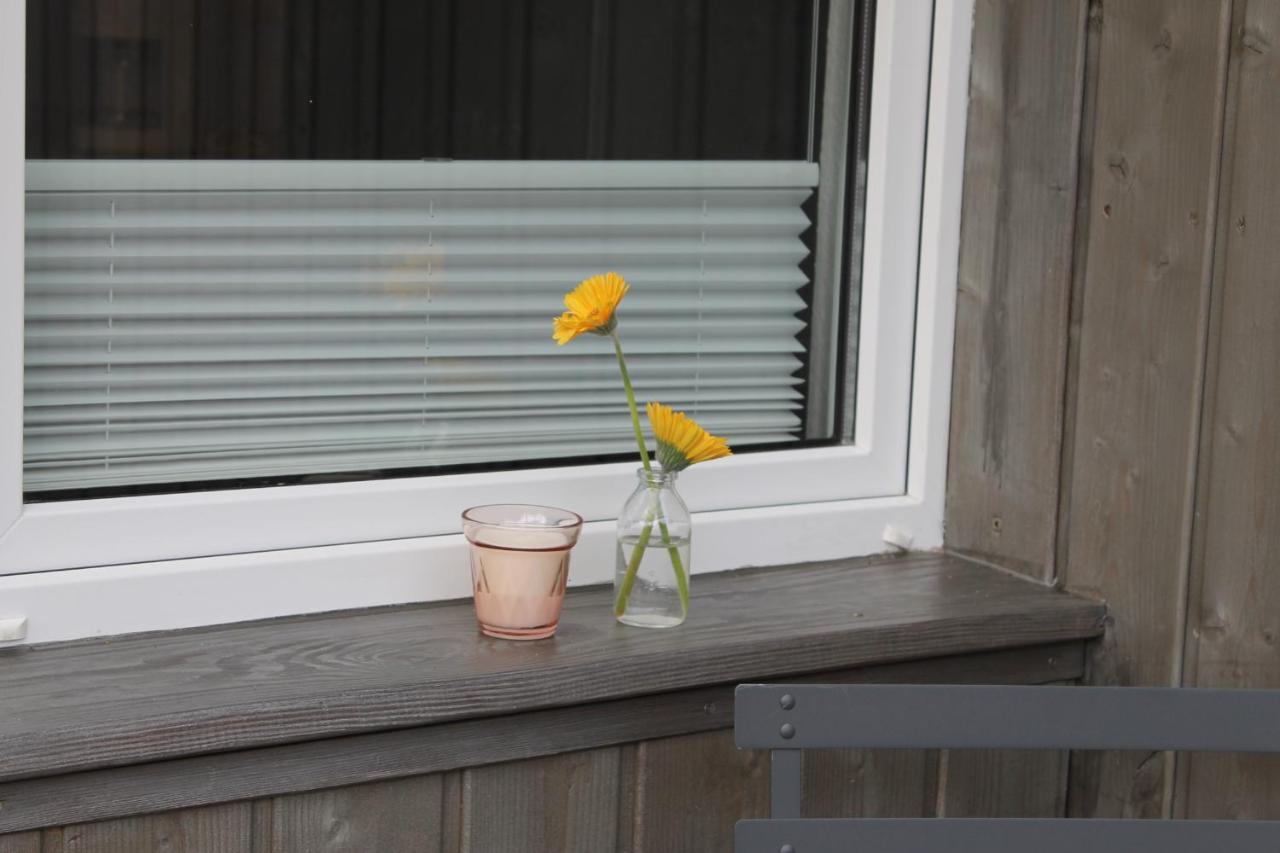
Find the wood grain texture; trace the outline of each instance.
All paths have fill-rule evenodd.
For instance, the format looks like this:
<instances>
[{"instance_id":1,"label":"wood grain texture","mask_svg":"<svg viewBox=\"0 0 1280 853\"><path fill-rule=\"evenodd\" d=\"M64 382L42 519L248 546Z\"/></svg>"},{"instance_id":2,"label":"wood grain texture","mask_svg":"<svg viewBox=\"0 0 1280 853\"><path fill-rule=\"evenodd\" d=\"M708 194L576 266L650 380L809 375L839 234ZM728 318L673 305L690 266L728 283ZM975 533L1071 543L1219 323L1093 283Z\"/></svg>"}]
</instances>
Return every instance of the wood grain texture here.
<instances>
[{"instance_id":1,"label":"wood grain texture","mask_svg":"<svg viewBox=\"0 0 1280 853\"><path fill-rule=\"evenodd\" d=\"M1215 279L1214 323L1211 334L1189 605L1186 682L1194 686L1280 688L1280 458L1280 234L1280 99L1280 3L1238 2L1233 18L1229 93ZM1179 812L1190 817L1280 819L1280 757L1194 754L1181 758Z\"/></svg>"},{"instance_id":2,"label":"wood grain texture","mask_svg":"<svg viewBox=\"0 0 1280 853\"><path fill-rule=\"evenodd\" d=\"M252 806L248 803L233 803L195 809L181 810L94 823L66 826L61 833L61 853L242 853L251 849L252 825Z\"/></svg>"},{"instance_id":3,"label":"wood grain texture","mask_svg":"<svg viewBox=\"0 0 1280 853\"><path fill-rule=\"evenodd\" d=\"M1072 589L1110 602L1116 623L1091 665L1096 682L1280 687L1280 540L1277 535L1280 458L1280 298L1274 272L1280 260L1280 174L1276 93L1280 83L1280 6L1267 0L1141 3L1092 0L1086 51L1072 312L1057 563ZM1191 755L1180 757L1172 805L1163 754L1073 756L1069 811L1080 816L1156 815L1171 807L1179 817L1280 817L1280 763L1272 757ZM978 3L967 170L981 175L1013 169L1035 156L1013 132L1024 116L1011 103L996 103L994 120L980 92L982 70L1003 70L1004 43L988 36L1013 26L1018 14L1061 15L1055 4ZM956 459L983 458L982 436L953 425L948 542L961 549L957 519L985 499L984 484L957 479ZM967 174L964 259L988 252L987 221L971 210L971 179ZM957 371L965 360L960 342L980 339L987 329L961 293L957 333ZM980 129L1008 124L1007 150L974 149ZM1025 571L1024 557L993 550L992 562ZM973 404L957 376L954 409L961 418ZM1051 366L1040 366L1041 381L1053 384L1060 374ZM1013 440L1034 443L1036 434L1019 426ZM1021 69L1019 85L1030 86L1040 72ZM1069 136L1071 121L1040 130Z\"/></svg>"},{"instance_id":4,"label":"wood grain texture","mask_svg":"<svg viewBox=\"0 0 1280 853\"><path fill-rule=\"evenodd\" d=\"M774 853L779 850L827 851L945 851L949 853L1081 853L1130 853L1152 851L1163 853L1201 853L1228 849L1234 853L1272 853L1280 842L1280 828L1273 823L1233 821L1177 822L1162 820L960 819L930 818L880 821L852 820L752 820L738 827L738 853Z\"/></svg>"},{"instance_id":5,"label":"wood grain texture","mask_svg":"<svg viewBox=\"0 0 1280 853\"><path fill-rule=\"evenodd\" d=\"M1169 685L1177 682L1194 463L1221 124L1229 2L1171 1L1158 3L1108 3L1103 7L1090 196L1092 210L1087 246L1087 283L1083 299L1068 519L1066 579L1069 589L1108 601L1114 622L1090 663L1093 684ZM1164 756L1078 754L1072 768L1070 800L1073 813L1095 816L1158 816L1164 811Z\"/></svg>"},{"instance_id":6,"label":"wood grain texture","mask_svg":"<svg viewBox=\"0 0 1280 853\"><path fill-rule=\"evenodd\" d=\"M0 832L321 789L416 775L731 727L733 716L733 684L520 714L85 772L0 784ZM1075 642L875 666L803 676L800 680L836 683L915 682L1033 684L1081 677L1084 664L1083 644ZM868 797L884 800L885 794L862 790L830 793L836 802L859 802ZM898 763L890 770L877 763L869 776L881 784L896 784ZM633 770L620 769L622 779L634 778ZM828 773L841 773L848 769L837 764Z\"/></svg>"},{"instance_id":7,"label":"wood grain texture","mask_svg":"<svg viewBox=\"0 0 1280 853\"><path fill-rule=\"evenodd\" d=\"M23 833L0 834L0 853L41 853L41 832L25 832Z\"/></svg>"},{"instance_id":8,"label":"wood grain texture","mask_svg":"<svg viewBox=\"0 0 1280 853\"><path fill-rule=\"evenodd\" d=\"M266 813L255 820L254 853L362 853L367 850L382 853L435 853L441 846L442 810L442 776L427 775L279 797L254 805Z\"/></svg>"},{"instance_id":9,"label":"wood grain texture","mask_svg":"<svg viewBox=\"0 0 1280 853\"><path fill-rule=\"evenodd\" d=\"M464 853L546 853L576 850L611 850L618 836L620 748L609 747L467 770L463 790L463 848Z\"/></svg>"},{"instance_id":10,"label":"wood grain texture","mask_svg":"<svg viewBox=\"0 0 1280 853\"><path fill-rule=\"evenodd\" d=\"M321 616L6 652L0 672L7 713L0 721L0 779L18 778L561 706L751 679L1089 637L1100 631L1101 607L950 556L920 555L734 573L701 579L692 604L696 617L677 631L638 631L620 626L611 618L609 589L593 588L569 593L558 636L550 642L515 644L479 637L469 601Z\"/></svg>"},{"instance_id":11,"label":"wood grain texture","mask_svg":"<svg viewBox=\"0 0 1280 853\"><path fill-rule=\"evenodd\" d=\"M624 853L631 853L633 846L633 839L636 817L638 782L638 762L640 747L638 743L619 746L618 785L618 805L616 823L615 849Z\"/></svg>"},{"instance_id":12,"label":"wood grain texture","mask_svg":"<svg viewBox=\"0 0 1280 853\"><path fill-rule=\"evenodd\" d=\"M456 770L443 775L442 808L442 838L441 853L461 853L464 820L463 807L463 797L466 770Z\"/></svg>"},{"instance_id":13,"label":"wood grain texture","mask_svg":"<svg viewBox=\"0 0 1280 853\"><path fill-rule=\"evenodd\" d=\"M940 763L936 815L940 817L999 817L1020 818L1065 816L1068 786L1069 752L1059 750L990 749L946 750ZM1063 687L1072 682L1064 681L1055 683Z\"/></svg>"},{"instance_id":14,"label":"wood grain texture","mask_svg":"<svg viewBox=\"0 0 1280 853\"><path fill-rule=\"evenodd\" d=\"M939 817L1064 817L1066 807L1068 754L1064 751L1048 750L949 750L941 763L937 812Z\"/></svg>"},{"instance_id":15,"label":"wood grain texture","mask_svg":"<svg viewBox=\"0 0 1280 853\"><path fill-rule=\"evenodd\" d=\"M802 816L816 818L857 817L923 817L932 815L938 758L937 751L894 749L823 749L805 751L802 758L803 772Z\"/></svg>"},{"instance_id":16,"label":"wood grain texture","mask_svg":"<svg viewBox=\"0 0 1280 853\"><path fill-rule=\"evenodd\" d=\"M719 731L643 743L638 747L636 808L632 849L637 853L663 853L676 850L712 853L732 851L734 822L743 818L768 816L769 805L769 752L761 750L736 750L731 731Z\"/></svg>"},{"instance_id":17,"label":"wood grain texture","mask_svg":"<svg viewBox=\"0 0 1280 853\"><path fill-rule=\"evenodd\" d=\"M967 132L952 397L946 536L948 548L988 559L1043 581L1053 577L1077 182L1080 108L1085 48L1085 0L1033 3L980 0L976 6Z\"/></svg>"}]
</instances>

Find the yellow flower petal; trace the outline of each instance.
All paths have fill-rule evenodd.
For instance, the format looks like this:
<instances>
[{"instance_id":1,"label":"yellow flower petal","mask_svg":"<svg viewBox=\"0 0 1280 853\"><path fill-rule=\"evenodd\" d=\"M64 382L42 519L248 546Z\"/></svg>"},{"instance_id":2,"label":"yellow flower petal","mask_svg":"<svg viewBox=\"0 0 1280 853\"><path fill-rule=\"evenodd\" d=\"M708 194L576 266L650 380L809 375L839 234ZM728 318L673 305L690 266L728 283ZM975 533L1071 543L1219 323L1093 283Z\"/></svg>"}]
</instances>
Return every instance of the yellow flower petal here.
<instances>
[{"instance_id":1,"label":"yellow flower petal","mask_svg":"<svg viewBox=\"0 0 1280 853\"><path fill-rule=\"evenodd\" d=\"M576 315L568 312L554 319L553 336L557 343L562 345L572 340L584 332L590 331L593 327L583 323Z\"/></svg>"},{"instance_id":2,"label":"yellow flower petal","mask_svg":"<svg viewBox=\"0 0 1280 853\"><path fill-rule=\"evenodd\" d=\"M553 336L557 343L563 345L584 332L607 334L614 329L616 308L630 288L627 282L617 273L610 272L586 279L564 297L564 304L568 310L554 321Z\"/></svg>"},{"instance_id":3,"label":"yellow flower petal","mask_svg":"<svg viewBox=\"0 0 1280 853\"><path fill-rule=\"evenodd\" d=\"M657 456L664 470L673 471L682 470L690 465L732 455L725 439L709 434L695 421L682 412L676 412L662 403L649 402L645 408L658 445Z\"/></svg>"}]
</instances>

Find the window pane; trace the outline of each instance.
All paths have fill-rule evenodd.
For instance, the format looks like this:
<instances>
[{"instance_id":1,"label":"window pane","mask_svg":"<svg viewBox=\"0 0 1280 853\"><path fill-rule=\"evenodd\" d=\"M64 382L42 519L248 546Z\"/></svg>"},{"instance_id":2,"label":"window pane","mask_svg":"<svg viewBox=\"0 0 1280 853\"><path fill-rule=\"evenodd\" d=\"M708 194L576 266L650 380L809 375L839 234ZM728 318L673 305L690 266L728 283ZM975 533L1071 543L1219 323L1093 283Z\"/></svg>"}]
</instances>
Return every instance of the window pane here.
<instances>
[{"instance_id":1,"label":"window pane","mask_svg":"<svg viewBox=\"0 0 1280 853\"><path fill-rule=\"evenodd\" d=\"M29 4L28 158L311 159L729 159L799 160L807 157L813 3L800 0L611 0L177 0L32 0Z\"/></svg>"},{"instance_id":2,"label":"window pane","mask_svg":"<svg viewBox=\"0 0 1280 853\"><path fill-rule=\"evenodd\" d=\"M29 5L25 437L26 491L31 499L425 473L479 466L590 461L635 451L610 343L591 336L557 348L549 334L563 294L587 275L615 269L632 283L619 328L640 396L682 408L743 451L831 439L840 425L817 424L810 414L840 408L833 370L814 383L813 323L836 327L840 288L813 286L815 229L841 225L813 220L822 169L810 160L814 6L785 0L738 2L424 2L33 0Z\"/></svg>"}]
</instances>

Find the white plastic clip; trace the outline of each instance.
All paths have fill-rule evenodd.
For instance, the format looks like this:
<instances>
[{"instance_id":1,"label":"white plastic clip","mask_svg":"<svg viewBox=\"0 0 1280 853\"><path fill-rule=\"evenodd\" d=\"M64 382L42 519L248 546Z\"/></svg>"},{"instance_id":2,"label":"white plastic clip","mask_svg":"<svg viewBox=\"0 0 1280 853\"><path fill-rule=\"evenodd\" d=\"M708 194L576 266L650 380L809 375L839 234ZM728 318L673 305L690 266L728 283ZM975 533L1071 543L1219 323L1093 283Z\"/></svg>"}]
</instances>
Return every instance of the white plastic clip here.
<instances>
[{"instance_id":1,"label":"white plastic clip","mask_svg":"<svg viewBox=\"0 0 1280 853\"><path fill-rule=\"evenodd\" d=\"M0 619L0 642L23 640L27 635L27 616L16 617Z\"/></svg>"},{"instance_id":2,"label":"white plastic clip","mask_svg":"<svg viewBox=\"0 0 1280 853\"><path fill-rule=\"evenodd\" d=\"M882 534L882 538L885 543L896 549L903 550L909 550L913 542L913 537L909 532L889 523L884 529Z\"/></svg>"}]
</instances>

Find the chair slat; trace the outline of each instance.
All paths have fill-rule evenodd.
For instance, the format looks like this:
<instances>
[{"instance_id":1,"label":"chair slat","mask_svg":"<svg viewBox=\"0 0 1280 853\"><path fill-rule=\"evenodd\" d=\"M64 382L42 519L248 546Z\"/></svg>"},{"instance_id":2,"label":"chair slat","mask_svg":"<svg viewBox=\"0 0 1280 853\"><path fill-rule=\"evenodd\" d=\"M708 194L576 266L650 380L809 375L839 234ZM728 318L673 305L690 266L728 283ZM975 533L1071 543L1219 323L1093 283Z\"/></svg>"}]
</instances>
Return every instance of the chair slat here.
<instances>
[{"instance_id":1,"label":"chair slat","mask_svg":"<svg viewBox=\"0 0 1280 853\"><path fill-rule=\"evenodd\" d=\"M738 747L788 749L820 747L1113 749L1280 752L1280 691L1179 688L903 685L791 685L741 685L736 690L735 737Z\"/></svg>"},{"instance_id":2,"label":"chair slat","mask_svg":"<svg viewBox=\"0 0 1280 853\"><path fill-rule=\"evenodd\" d=\"M797 818L801 816L803 789L803 775L802 754L800 750L781 749L771 751L771 802L770 815L774 818Z\"/></svg>"},{"instance_id":3,"label":"chair slat","mask_svg":"<svg viewBox=\"0 0 1280 853\"><path fill-rule=\"evenodd\" d=\"M1009 819L924 819L864 819L746 820L738 822L735 833L735 853L779 853L787 844L797 853L899 853L932 850L956 853L1134 853L1139 850L1166 853L1277 853L1280 849L1280 822L1221 821Z\"/></svg>"}]
</instances>

